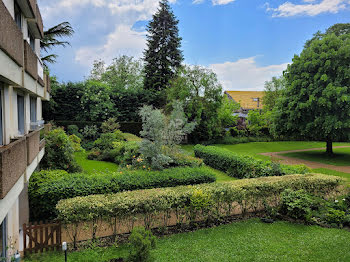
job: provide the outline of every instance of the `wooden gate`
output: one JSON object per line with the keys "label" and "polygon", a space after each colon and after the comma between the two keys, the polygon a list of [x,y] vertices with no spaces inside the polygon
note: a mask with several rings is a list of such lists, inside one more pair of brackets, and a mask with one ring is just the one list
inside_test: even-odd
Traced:
{"label": "wooden gate", "polygon": [[46,223],[41,222],[35,223],[23,224],[23,240],[24,254],[42,252],[52,250],[59,250],[61,246],[61,225],[58,223]]}

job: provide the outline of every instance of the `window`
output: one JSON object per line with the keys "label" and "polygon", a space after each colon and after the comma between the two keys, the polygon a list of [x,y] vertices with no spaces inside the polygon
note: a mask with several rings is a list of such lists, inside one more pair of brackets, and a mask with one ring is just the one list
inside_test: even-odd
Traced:
{"label": "window", "polygon": [[37,98],[34,97],[30,97],[30,119],[31,123],[37,122]]}
{"label": "window", "polygon": [[24,96],[18,95],[17,96],[17,102],[18,120],[18,131],[20,135],[24,135]]}
{"label": "window", "polygon": [[2,109],[2,87],[0,82],[0,145],[3,145],[3,124]]}
{"label": "window", "polygon": [[17,25],[20,28],[18,29],[22,29],[22,16],[19,6],[15,3],[14,7],[15,15],[15,21]]}
{"label": "window", "polygon": [[28,28],[28,32],[29,42],[30,46],[35,53],[35,39],[29,30]]}
{"label": "window", "polygon": [[0,259],[2,262],[1,258],[7,257],[6,256],[7,238],[7,234],[6,225],[7,219],[6,217],[0,225]]}

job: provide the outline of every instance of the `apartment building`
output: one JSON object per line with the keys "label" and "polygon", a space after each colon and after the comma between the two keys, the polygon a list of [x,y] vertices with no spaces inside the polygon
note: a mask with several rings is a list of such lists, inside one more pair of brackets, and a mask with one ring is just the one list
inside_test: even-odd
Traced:
{"label": "apartment building", "polygon": [[42,101],[50,99],[50,83],[49,76],[44,72],[44,68],[40,58],[40,40],[43,36],[43,24],[41,16],[36,0],[0,0],[0,257],[8,257],[21,250],[21,242],[20,237],[23,223],[27,223],[29,218],[28,197],[27,193],[29,178],[37,167],[44,154],[44,140],[40,140],[40,129],[43,123],[42,118]]}

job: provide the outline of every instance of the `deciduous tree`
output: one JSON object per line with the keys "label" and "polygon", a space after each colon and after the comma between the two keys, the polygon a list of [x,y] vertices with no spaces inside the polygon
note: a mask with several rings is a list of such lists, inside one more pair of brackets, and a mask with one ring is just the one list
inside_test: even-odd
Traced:
{"label": "deciduous tree", "polygon": [[309,45],[305,47],[301,54],[294,57],[293,62],[288,68],[284,75],[287,82],[287,86],[282,96],[278,101],[274,110],[272,130],[276,135],[291,136],[307,139],[318,140],[327,142],[327,153],[332,155],[332,142],[342,139],[347,136],[350,126],[350,35],[346,34],[338,36],[334,34],[326,35],[313,41]]}

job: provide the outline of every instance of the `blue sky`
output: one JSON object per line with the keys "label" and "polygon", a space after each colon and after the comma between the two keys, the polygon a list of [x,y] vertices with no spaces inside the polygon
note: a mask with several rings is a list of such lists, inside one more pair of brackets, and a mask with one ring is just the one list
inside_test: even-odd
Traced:
{"label": "blue sky", "polygon": [[[294,55],[300,53],[306,40],[311,38],[313,34],[319,30],[323,31],[333,24],[349,22],[350,12],[350,0],[171,0],[171,5],[175,14],[180,21],[179,25],[180,35],[183,39],[182,46],[186,63],[204,66],[212,69],[217,75],[225,90],[262,90],[265,81],[281,74],[287,64],[291,62]],[[158,6],[158,1],[154,0],[38,0],[46,28],[64,21],[70,21],[75,31],[74,36],[70,39],[71,47],[54,49],[53,52],[59,55],[57,64],[50,66],[51,73],[57,76],[60,81],[80,81],[87,77],[94,60],[101,59],[108,63],[117,56],[126,54],[140,58],[145,45],[145,26]]]}

